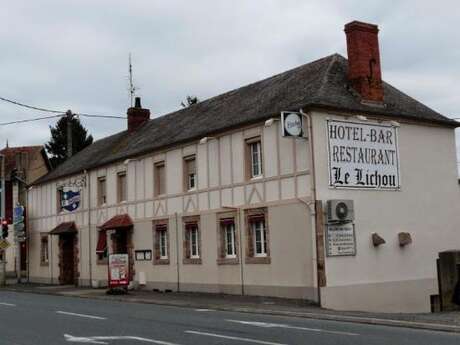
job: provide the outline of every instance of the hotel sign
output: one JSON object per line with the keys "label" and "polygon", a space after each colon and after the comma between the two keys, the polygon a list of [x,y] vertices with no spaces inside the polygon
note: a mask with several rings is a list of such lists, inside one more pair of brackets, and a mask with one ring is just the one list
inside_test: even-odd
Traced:
{"label": "hotel sign", "polygon": [[397,127],[389,125],[333,120],[327,120],[329,186],[335,188],[348,188],[382,190],[400,190],[400,177]]}

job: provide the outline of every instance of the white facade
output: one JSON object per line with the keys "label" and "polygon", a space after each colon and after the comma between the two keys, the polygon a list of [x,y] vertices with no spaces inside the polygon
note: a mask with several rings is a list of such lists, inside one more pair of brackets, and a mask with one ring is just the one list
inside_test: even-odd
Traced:
{"label": "white facade", "polygon": [[[317,300],[316,257],[316,241],[313,229],[315,215],[311,210],[316,192],[316,200],[351,199],[355,203],[356,256],[325,258],[326,286],[321,287],[321,303],[326,308],[410,312],[430,310],[430,295],[437,294],[436,259],[438,251],[460,248],[460,191],[457,181],[454,129],[400,121],[399,142],[401,189],[396,191],[350,190],[330,188],[328,178],[326,118],[345,120],[350,117],[317,112],[312,112],[312,136],[307,140],[280,137],[279,121],[268,127],[261,124],[225,133],[202,144],[196,142],[86,172],[61,180],[34,186],[29,193],[30,279],[34,281],[57,283],[59,274],[59,250],[56,236],[49,236],[49,265],[40,265],[40,234],[45,234],[62,222],[75,221],[78,229],[79,263],[79,285],[106,284],[108,266],[98,264],[95,249],[97,241],[97,227],[117,214],[128,213],[134,221],[133,242],[135,250],[154,250],[153,220],[169,219],[169,264],[156,265],[149,261],[135,261],[135,281],[145,273],[148,288],[276,296]],[[269,232],[270,261],[265,263],[248,263],[245,259],[247,246],[245,216],[246,209],[266,207]],[[221,212],[235,212],[238,243],[242,246],[237,264],[219,265],[217,219]],[[183,216],[200,215],[201,264],[185,264],[183,260]],[[86,177],[86,184],[82,191],[82,204],[76,212],[57,214],[56,190],[58,185]],[[246,175],[245,140],[260,135],[263,155],[263,176],[249,180]],[[184,191],[183,175],[184,157],[196,154],[198,184],[195,191]],[[154,198],[154,164],[164,160],[166,169],[166,194]],[[127,171],[127,202],[117,203],[116,177],[119,171]],[[106,176],[107,186],[107,205],[97,207],[97,178]],[[397,237],[399,232],[410,232],[413,244],[400,248]],[[371,235],[378,232],[387,242],[378,248],[372,245]],[[308,150],[312,142],[314,149],[314,175],[316,182],[313,187],[311,156]],[[370,123],[377,123],[377,119],[368,118]]]}

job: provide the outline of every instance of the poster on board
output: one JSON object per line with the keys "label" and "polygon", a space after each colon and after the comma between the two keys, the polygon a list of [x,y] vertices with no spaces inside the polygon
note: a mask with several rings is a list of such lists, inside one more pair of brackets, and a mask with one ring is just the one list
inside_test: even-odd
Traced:
{"label": "poster on board", "polygon": [[119,287],[128,286],[129,282],[129,259],[128,254],[109,254],[109,265],[108,269],[109,277],[109,288],[115,287]]}
{"label": "poster on board", "polygon": [[387,190],[400,190],[400,167],[398,145],[398,132],[397,127],[385,124],[356,122],[336,120],[327,120],[328,159],[329,177],[329,186],[335,188],[345,188]]}

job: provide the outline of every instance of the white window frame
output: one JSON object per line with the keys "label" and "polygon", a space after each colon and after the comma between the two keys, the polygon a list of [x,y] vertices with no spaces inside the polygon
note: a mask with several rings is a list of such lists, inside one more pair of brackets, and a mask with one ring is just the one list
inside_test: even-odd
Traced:
{"label": "white window frame", "polygon": [[[250,162],[251,166],[250,168],[251,174],[251,178],[258,178],[263,176],[262,163],[262,150],[261,141],[259,140],[254,142],[249,143],[250,153]],[[257,170],[256,172],[256,168],[257,166]]]}
{"label": "white window frame", "polygon": [[161,229],[163,230],[158,230],[159,234],[158,233],[160,254],[160,259],[165,260],[163,259],[168,259],[168,238],[167,229]]}
{"label": "white window frame", "polygon": [[[251,229],[253,238],[254,256],[255,257],[267,257],[266,235],[265,222],[264,220],[258,220],[251,222]],[[260,237],[261,251],[259,254],[257,251],[257,233],[260,232]]]}
{"label": "white window frame", "polygon": [[[199,226],[195,225],[188,230],[190,233],[190,258],[195,259],[200,258],[199,247],[199,232],[198,227]],[[196,252],[194,255],[193,250],[195,246],[196,250]],[[195,233],[195,237],[194,235]],[[195,240],[195,244],[194,242]]]}
{"label": "white window frame", "polygon": [[[237,257],[236,248],[236,230],[235,223],[230,223],[228,224],[223,224],[223,234],[224,238],[225,254],[225,258],[235,258]],[[231,254],[230,255],[228,251],[229,245],[230,244],[233,253]],[[229,240],[228,234],[229,230],[231,233],[231,241],[229,244],[228,238]]]}

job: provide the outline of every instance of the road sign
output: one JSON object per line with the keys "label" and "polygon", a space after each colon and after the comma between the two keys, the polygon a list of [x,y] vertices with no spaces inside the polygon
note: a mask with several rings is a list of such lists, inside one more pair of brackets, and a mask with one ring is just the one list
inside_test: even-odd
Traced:
{"label": "road sign", "polygon": [[11,244],[5,239],[1,239],[0,242],[0,250],[4,250],[8,248],[8,246],[9,248]]}

